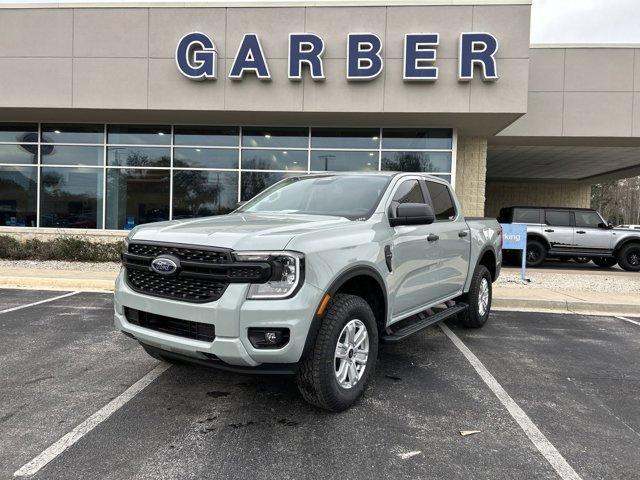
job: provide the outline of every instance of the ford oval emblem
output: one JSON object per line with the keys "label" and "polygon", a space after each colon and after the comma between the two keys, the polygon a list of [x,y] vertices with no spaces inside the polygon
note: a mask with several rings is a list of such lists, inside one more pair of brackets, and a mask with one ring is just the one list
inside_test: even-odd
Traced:
{"label": "ford oval emblem", "polygon": [[159,274],[166,275],[170,275],[176,273],[178,269],[178,263],[174,260],[170,258],[166,257],[157,257],[151,262],[151,266],[152,270]]}

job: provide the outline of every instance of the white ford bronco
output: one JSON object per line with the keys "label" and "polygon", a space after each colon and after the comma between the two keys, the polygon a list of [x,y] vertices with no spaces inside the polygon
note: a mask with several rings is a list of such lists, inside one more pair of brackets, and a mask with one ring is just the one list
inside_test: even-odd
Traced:
{"label": "white ford bronco", "polygon": [[374,371],[380,342],[393,343],[447,318],[456,317],[464,327],[480,327],[488,320],[491,304],[492,283],[498,277],[501,265],[501,228],[495,219],[464,219],[458,200],[447,182],[425,174],[380,172],[372,173],[331,173],[294,177],[280,181],[228,215],[148,224],[136,227],[127,238],[115,292],[115,326],[138,341],[150,355],[165,361],[186,361],[234,371],[295,374],[300,391],[308,402],[332,411],[345,410],[361,396]]}

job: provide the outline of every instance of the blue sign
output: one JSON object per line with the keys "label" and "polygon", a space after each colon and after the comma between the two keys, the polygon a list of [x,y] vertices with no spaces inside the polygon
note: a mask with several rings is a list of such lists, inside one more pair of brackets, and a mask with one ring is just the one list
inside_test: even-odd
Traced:
{"label": "blue sign", "polygon": [[503,250],[521,250],[521,278],[524,283],[526,280],[526,258],[527,236],[527,224],[512,223],[514,224],[501,224],[502,230]]}
{"label": "blue sign", "polygon": [[527,239],[527,225],[515,223],[513,224],[501,224],[503,231],[503,249],[524,250],[526,249]]}
{"label": "blue sign", "polygon": [[[483,32],[463,32],[459,35],[457,76],[459,81],[471,81],[478,66],[483,81],[493,81],[498,79],[497,65],[495,56],[499,46],[498,41],[492,34]],[[351,32],[346,35],[346,79],[350,81],[371,81],[380,76],[384,68],[382,39],[372,32]],[[217,76],[217,65],[218,55],[214,41],[203,32],[190,32],[181,38],[176,48],[175,59],[179,71],[190,80],[215,80]],[[438,33],[407,33],[404,39],[403,80],[409,82],[421,81],[432,82],[438,80],[437,53],[440,37]],[[289,46],[287,74],[290,81],[302,80],[303,66],[307,68],[312,79],[316,81],[324,81],[323,55],[325,51],[324,41],[318,34],[306,33],[289,33]],[[228,77],[234,80],[242,80],[245,74],[252,74],[262,80],[272,80],[266,54],[256,33],[245,33],[242,38],[232,62]]]}

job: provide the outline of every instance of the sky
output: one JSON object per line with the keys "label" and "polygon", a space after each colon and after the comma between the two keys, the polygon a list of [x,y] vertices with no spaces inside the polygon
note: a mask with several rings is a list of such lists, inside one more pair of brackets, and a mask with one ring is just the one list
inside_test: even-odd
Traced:
{"label": "sky", "polygon": [[640,0],[533,0],[531,22],[531,43],[640,43]]}
{"label": "sky", "polygon": [[[533,0],[531,23],[531,43],[640,43],[640,0]],[[86,2],[86,0],[0,0],[0,4],[5,3],[71,3]],[[147,0],[114,0],[123,2],[134,1],[139,4]],[[340,0],[334,0],[338,5]]]}

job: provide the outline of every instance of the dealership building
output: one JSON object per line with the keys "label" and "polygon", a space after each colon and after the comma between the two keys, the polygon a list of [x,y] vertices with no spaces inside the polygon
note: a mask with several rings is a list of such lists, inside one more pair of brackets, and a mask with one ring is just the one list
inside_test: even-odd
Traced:
{"label": "dealership building", "polygon": [[356,170],[426,171],[450,181],[461,200],[466,216],[497,215],[500,208],[508,205],[589,206],[591,185],[602,180],[640,175],[640,50],[632,45],[530,45],[530,2],[489,0],[233,1],[202,2],[88,3],[0,4],[0,233],[33,234],[72,232],[111,236],[145,222],[223,214],[281,178],[313,172]]}

